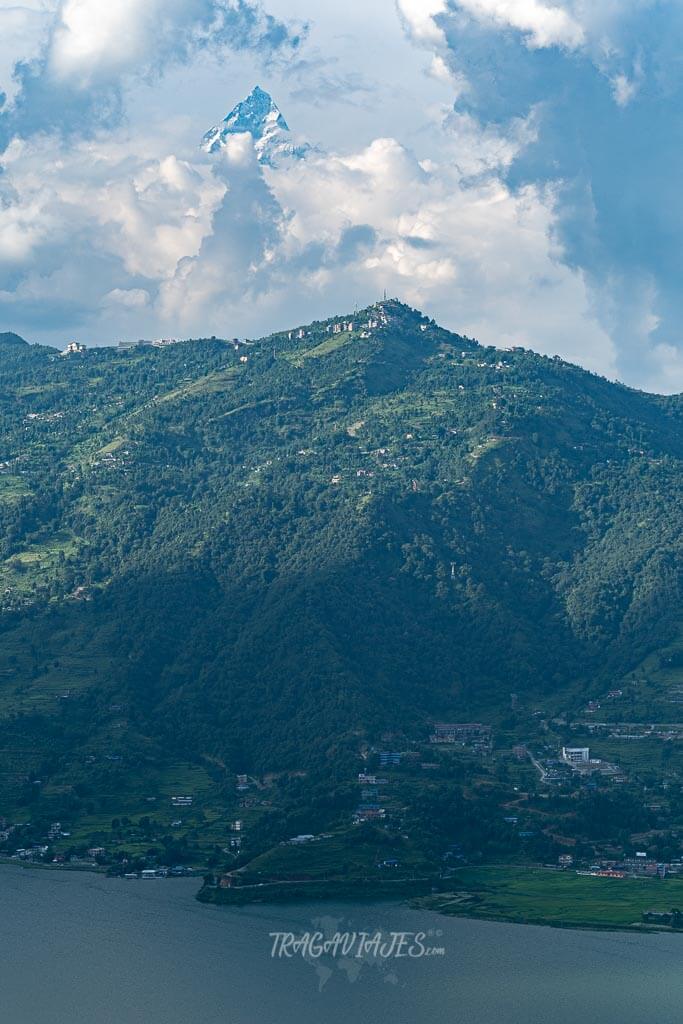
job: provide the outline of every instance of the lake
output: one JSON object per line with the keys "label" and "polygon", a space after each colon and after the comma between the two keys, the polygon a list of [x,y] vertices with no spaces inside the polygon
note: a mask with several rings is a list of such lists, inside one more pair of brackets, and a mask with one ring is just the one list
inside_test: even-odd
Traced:
{"label": "lake", "polygon": [[[0,865],[0,1020],[9,1024],[334,1024],[424,1024],[575,1024],[579,1020],[591,1024],[678,1024],[683,1017],[683,936],[661,934],[591,933],[444,918],[398,905],[322,904],[234,909],[201,905],[194,900],[198,880],[117,880],[91,874],[19,869]],[[319,943],[296,948],[294,940],[318,931],[329,941],[348,932],[346,956],[339,945],[318,957]],[[381,931],[383,949],[370,940]],[[368,933],[366,946],[358,933]],[[397,940],[391,933],[407,933]]]}

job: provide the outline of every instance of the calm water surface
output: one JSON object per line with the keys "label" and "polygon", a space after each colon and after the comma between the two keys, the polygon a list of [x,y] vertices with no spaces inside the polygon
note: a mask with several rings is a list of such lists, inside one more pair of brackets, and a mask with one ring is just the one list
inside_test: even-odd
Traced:
{"label": "calm water surface", "polygon": [[[683,1019],[683,936],[599,934],[443,918],[397,905],[320,904],[291,907],[232,909],[202,906],[193,899],[198,883],[188,880],[122,881],[93,875],[38,871],[0,865],[0,1020],[5,1024],[314,1024],[427,1024],[650,1024],[679,1024]],[[271,957],[271,932],[305,932],[313,930],[438,932],[425,941],[446,951],[443,956],[386,960],[330,958],[313,962],[300,956],[286,960]]]}

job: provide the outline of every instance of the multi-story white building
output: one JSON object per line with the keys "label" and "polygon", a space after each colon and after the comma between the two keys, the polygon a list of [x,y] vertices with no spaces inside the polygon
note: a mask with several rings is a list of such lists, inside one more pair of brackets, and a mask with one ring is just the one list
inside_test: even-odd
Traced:
{"label": "multi-story white building", "polygon": [[590,760],[589,752],[589,748],[583,747],[562,747],[562,759],[568,763],[577,765],[588,764]]}

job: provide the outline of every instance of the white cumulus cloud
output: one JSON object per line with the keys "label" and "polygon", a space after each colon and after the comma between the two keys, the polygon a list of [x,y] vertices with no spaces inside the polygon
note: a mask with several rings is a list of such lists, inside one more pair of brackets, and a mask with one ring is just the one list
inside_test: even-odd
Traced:
{"label": "white cumulus cloud", "polygon": [[182,325],[181,334],[198,330],[248,330],[255,319],[274,329],[300,321],[302,306],[313,314],[350,309],[349,295],[368,302],[386,290],[436,315],[455,328],[501,346],[520,344],[550,352],[559,351],[596,369],[614,372],[614,349],[609,337],[592,315],[590,295],[580,271],[563,266],[552,236],[555,200],[554,190],[529,187],[513,193],[498,176],[532,129],[522,124],[508,141],[485,132],[480,149],[485,155],[474,164],[470,150],[477,145],[476,121],[457,131],[449,124],[443,163],[420,161],[394,138],[378,138],[365,148],[346,154],[318,154],[269,172],[266,190],[258,168],[225,168],[228,191],[198,254],[179,264],[176,274],[161,287],[163,315]]}
{"label": "white cumulus cloud", "polygon": [[[195,83],[202,71],[212,86],[219,59],[204,67],[206,53],[231,54],[221,86],[237,99],[261,79],[262,57],[296,45],[291,29],[248,0],[34,0],[10,23],[0,0],[0,76],[13,66],[3,56],[2,26],[17,25],[17,56],[26,57],[0,121],[0,319],[32,337],[57,341],[74,334],[90,344],[122,337],[260,334],[372,301],[386,289],[458,330],[495,345],[521,345],[564,356],[614,376],[622,349],[646,352],[650,363],[639,379],[660,383],[664,371],[678,375],[678,351],[656,332],[657,292],[643,294],[628,312],[607,308],[610,280],[601,289],[561,247],[562,182],[519,175],[527,184],[512,184],[511,170],[539,145],[547,121],[543,98],[534,97],[523,116],[493,117],[463,101],[476,96],[474,76],[470,92],[458,50],[456,29],[474,24],[518,35],[516,51],[531,63],[530,48],[555,47],[554,58],[578,66],[585,53],[601,69],[624,118],[631,116],[648,62],[622,44],[623,13],[648,1],[576,0],[382,0],[382,16],[389,14],[411,71],[398,93],[395,60],[376,89],[367,85],[346,134],[334,120],[334,97],[320,87],[319,62],[303,59],[289,70],[296,107],[323,111],[328,123],[327,152],[312,151],[306,159],[264,169],[256,162],[250,135],[235,135],[222,155],[210,158],[197,147],[207,122],[200,104],[184,106],[168,89],[174,80]],[[341,64],[345,80],[381,73],[371,66],[375,36],[363,52],[361,22]],[[321,65],[334,64],[336,36],[331,32]],[[397,9],[414,47],[409,46],[394,15]],[[297,14],[306,13],[306,0],[297,0]],[[427,50],[429,79],[421,73]],[[136,102],[138,119],[125,117]],[[138,114],[143,93],[145,118]]]}
{"label": "white cumulus cloud", "polygon": [[114,3],[103,0],[62,0],[51,36],[48,58],[48,68],[57,79],[74,79],[84,86],[92,81],[115,77],[126,71],[154,67],[161,61],[182,57],[207,38],[211,32],[220,33],[225,15],[236,7],[209,0],[118,0]]}
{"label": "white cumulus cloud", "polygon": [[442,30],[435,20],[436,16],[444,14],[448,9],[447,0],[397,0],[397,9],[413,37],[420,43],[435,44],[440,45],[446,41]]}
{"label": "white cumulus cloud", "polygon": [[529,45],[539,47],[558,45],[573,49],[582,45],[585,39],[584,29],[572,12],[561,4],[551,4],[535,0],[458,0],[452,4],[478,20],[519,30],[526,36]]}

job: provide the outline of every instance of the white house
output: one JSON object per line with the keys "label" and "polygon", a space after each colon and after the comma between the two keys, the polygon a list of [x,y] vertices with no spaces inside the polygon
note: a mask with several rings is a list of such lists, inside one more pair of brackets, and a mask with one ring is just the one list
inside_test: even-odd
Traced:
{"label": "white house", "polygon": [[61,356],[67,356],[73,354],[83,354],[86,350],[86,346],[82,344],[74,341],[68,343],[65,349],[61,352]]}

